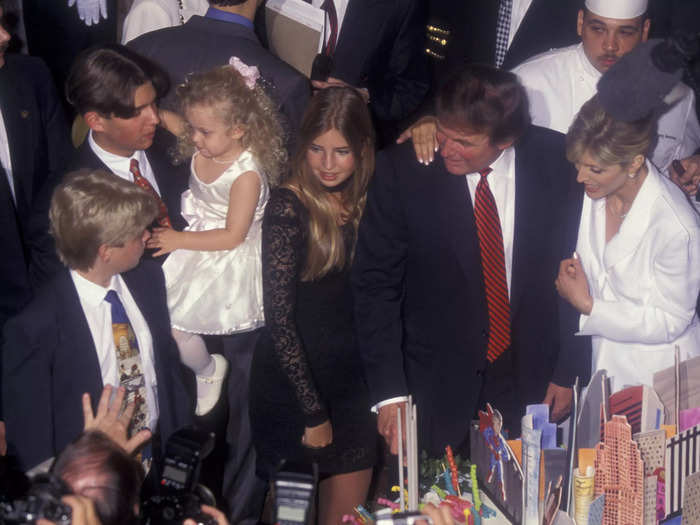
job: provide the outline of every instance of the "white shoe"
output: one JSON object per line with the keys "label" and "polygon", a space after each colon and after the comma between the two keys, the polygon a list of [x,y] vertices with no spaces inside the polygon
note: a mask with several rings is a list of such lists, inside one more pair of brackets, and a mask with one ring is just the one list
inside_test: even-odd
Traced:
{"label": "white shoe", "polygon": [[221,354],[211,354],[215,364],[215,369],[212,375],[206,376],[196,375],[197,387],[197,403],[195,413],[198,416],[203,416],[212,410],[220,398],[223,381],[226,375],[229,366],[227,361]]}

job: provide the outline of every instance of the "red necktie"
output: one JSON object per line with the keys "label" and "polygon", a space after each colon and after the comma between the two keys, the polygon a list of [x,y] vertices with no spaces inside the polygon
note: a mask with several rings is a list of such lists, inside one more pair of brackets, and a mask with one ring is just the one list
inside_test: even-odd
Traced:
{"label": "red necktie", "polygon": [[489,319],[489,335],[487,347],[487,358],[489,362],[495,361],[510,345],[510,309],[506,276],[502,231],[495,201],[488,184],[487,177],[492,170],[487,168],[480,172],[481,178],[476,188],[474,210],[480,249]]}
{"label": "red necktie", "polygon": [[321,9],[325,10],[329,18],[330,30],[330,35],[327,43],[324,49],[324,55],[333,56],[336,45],[338,32],[338,23],[337,14],[334,3],[334,0],[325,0],[321,7]]}
{"label": "red necktie", "polygon": [[172,225],[168,215],[167,207],[153,187],[147,179],[140,172],[138,160],[134,159],[131,159],[130,166],[130,171],[134,178],[134,183],[146,190],[152,195],[154,196],[158,203],[159,209],[159,214],[157,218],[159,225],[163,227],[172,228]]}

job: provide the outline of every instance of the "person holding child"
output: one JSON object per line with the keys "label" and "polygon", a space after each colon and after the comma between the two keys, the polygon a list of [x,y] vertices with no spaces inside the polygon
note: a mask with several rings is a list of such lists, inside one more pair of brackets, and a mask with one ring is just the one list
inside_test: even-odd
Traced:
{"label": "person holding child", "polygon": [[[190,188],[182,195],[182,213],[189,225],[181,232],[166,228],[155,228],[147,246],[157,249],[156,255],[170,253],[164,265],[173,330],[183,362],[197,374],[197,415],[203,415],[213,408],[219,396],[229,360],[234,375],[229,381],[229,419],[227,437],[232,447],[225,474],[224,493],[232,496],[230,503],[237,504],[245,500],[246,489],[238,485],[235,474],[247,469],[254,478],[254,462],[245,459],[252,451],[248,428],[247,396],[250,366],[259,328],[264,324],[261,267],[261,224],[269,193],[269,184],[278,181],[286,157],[281,127],[273,104],[257,81],[259,72],[233,56],[228,65],[190,75],[177,90],[186,123],[180,142],[180,153],[190,156]],[[225,335],[223,347],[227,357],[209,354],[200,334]]]}
{"label": "person holding child", "polygon": [[359,221],[363,211],[368,183],[374,167],[372,124],[364,100],[354,89],[333,87],[314,94],[302,121],[298,149],[293,161],[291,178],[280,188],[272,192],[263,222],[263,293],[266,324],[256,349],[251,376],[251,421],[258,458],[258,472],[270,478],[284,460],[297,464],[318,464],[320,474],[318,524],[340,523],[343,514],[351,513],[354,506],[365,502],[375,460],[377,437],[369,407],[370,403],[355,342],[349,273]]}

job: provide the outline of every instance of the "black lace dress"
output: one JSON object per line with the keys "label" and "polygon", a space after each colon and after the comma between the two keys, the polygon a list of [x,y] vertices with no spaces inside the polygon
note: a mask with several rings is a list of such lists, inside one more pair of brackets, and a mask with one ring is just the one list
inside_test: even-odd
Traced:
{"label": "black lace dress", "polygon": [[[348,269],[330,274],[314,282],[301,282],[300,275],[306,258],[308,217],[307,211],[292,191],[281,188],[272,192],[264,217],[262,245],[263,273],[263,290],[266,324],[256,349],[252,365],[250,413],[259,472],[263,477],[270,477],[283,458],[295,463],[318,462],[322,474],[346,473],[371,467],[375,463],[377,438],[375,421],[370,412],[370,404],[353,330],[353,308]],[[333,443],[327,447],[313,451],[300,444],[305,426],[316,426],[330,418],[333,430]],[[352,230],[348,227],[345,232],[346,243],[352,242]]]}

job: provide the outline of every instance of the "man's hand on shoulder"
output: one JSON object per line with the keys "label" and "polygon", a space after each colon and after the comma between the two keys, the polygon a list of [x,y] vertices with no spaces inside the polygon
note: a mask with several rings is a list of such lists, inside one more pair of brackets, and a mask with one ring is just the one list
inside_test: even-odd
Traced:
{"label": "man's hand on shoulder", "polygon": [[421,164],[428,165],[434,160],[434,154],[438,151],[437,130],[437,119],[433,116],[425,116],[418,120],[400,135],[396,142],[400,144],[408,140],[412,140],[417,159]]}
{"label": "man's hand on shoulder", "polygon": [[573,389],[569,387],[563,387],[550,382],[547,388],[545,397],[542,403],[550,406],[550,420],[553,422],[559,422],[569,415],[571,409]]}

